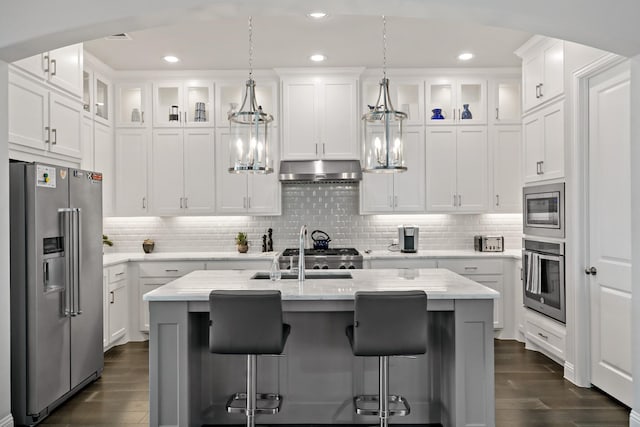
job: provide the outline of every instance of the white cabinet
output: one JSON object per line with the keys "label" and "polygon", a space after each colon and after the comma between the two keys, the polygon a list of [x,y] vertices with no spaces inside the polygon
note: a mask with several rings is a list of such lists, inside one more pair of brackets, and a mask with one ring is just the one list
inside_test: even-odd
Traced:
{"label": "white cabinet", "polygon": [[95,165],[94,160],[95,156],[94,139],[94,123],[93,119],[85,115],[82,121],[82,134],[81,138],[82,144],[81,152],[82,154],[80,168],[87,170],[95,170]]}
{"label": "white cabinet", "polygon": [[213,127],[214,114],[212,110],[213,104],[213,83],[208,81],[187,80],[189,81],[165,81],[153,83],[153,127]]}
{"label": "white cabinet", "polygon": [[489,81],[489,123],[496,125],[504,125],[521,124],[522,109],[521,108],[521,78],[494,78]]}
{"label": "white cabinet", "polygon": [[112,126],[112,86],[110,81],[103,75],[86,67],[83,72],[83,108],[85,116],[89,117],[105,125]]}
{"label": "white cabinet", "polygon": [[[426,125],[465,124],[487,124],[487,80],[479,78],[465,77],[460,79],[444,78],[436,78],[427,80],[425,85],[426,99]],[[434,119],[435,109],[440,109],[443,119]],[[468,118],[465,113],[465,104],[472,118]]]}
{"label": "white cabinet", "polygon": [[313,76],[282,77],[282,107],[283,115],[282,128],[283,144],[282,158],[288,160],[303,159],[359,159],[358,130],[359,121],[357,103],[357,93],[358,81],[356,76]]}
{"label": "white cabinet", "polygon": [[[216,80],[216,94],[215,111],[216,115],[215,126],[220,128],[229,127],[228,115],[230,111],[237,111],[242,105],[246,91],[246,81],[249,79],[226,79],[224,80]],[[270,114],[274,117],[273,125],[276,126],[279,122],[278,83],[278,79],[272,78],[254,76],[256,100],[257,104],[262,107],[265,113]]]}
{"label": "white cabinet", "polygon": [[148,139],[149,131],[144,129],[117,129],[116,134],[116,163],[118,172],[116,178],[116,211],[119,216],[141,216],[147,214],[149,201],[148,199],[147,180]]}
{"label": "white cabinet", "polygon": [[128,281],[127,274],[127,263],[104,268],[103,281],[105,285],[105,297],[103,326],[104,328],[103,345],[106,349],[126,337],[128,331],[129,315]]}
{"label": "white cabinet", "polygon": [[150,166],[150,176],[151,212],[156,215],[167,215],[214,214],[215,208],[214,186],[215,182],[215,174],[211,166],[215,164],[214,155],[214,137],[212,129],[156,129],[153,133]]}
{"label": "white cabinet", "polygon": [[523,72],[522,78],[523,90],[523,108],[525,112],[535,107],[562,95],[564,91],[564,44],[562,40],[544,38],[537,36],[530,40],[516,52],[523,60],[522,68]]}
{"label": "white cabinet", "polygon": [[404,156],[408,171],[401,173],[365,173],[360,187],[361,201],[361,214],[393,212],[398,213],[413,213],[425,211],[425,163],[424,132],[423,127],[405,127]]}
{"label": "white cabinet", "polygon": [[[279,215],[281,211],[281,193],[277,170],[270,174],[261,174],[229,173],[229,132],[226,128],[217,130],[215,157],[216,158],[215,177],[216,213],[223,214]],[[277,147],[277,141],[272,140],[272,147]],[[277,153],[274,153],[274,158],[277,158]]]}
{"label": "white cabinet", "polygon": [[122,82],[115,85],[116,99],[116,127],[131,127],[135,128],[148,127],[151,119],[150,92],[150,84],[142,82]]}
{"label": "white cabinet", "polygon": [[523,169],[525,183],[561,178],[564,176],[564,101],[559,101],[524,117],[523,122]]}
{"label": "white cabinet", "polygon": [[485,126],[439,126],[427,128],[426,146],[427,152],[427,211],[434,212],[484,212],[487,206],[488,174],[487,166],[488,162],[487,131]]}
{"label": "white cabinet", "polygon": [[[424,80],[417,78],[397,77],[389,77],[389,88],[391,101],[394,108],[407,114],[408,116],[404,123],[406,126],[417,125],[424,125]],[[381,78],[368,78],[362,82],[362,99],[360,115],[362,115],[369,112],[369,106],[375,106],[378,99]]]}
{"label": "white cabinet", "polygon": [[426,259],[422,258],[414,259],[410,259],[398,257],[397,258],[389,257],[390,258],[372,259],[365,261],[365,268],[378,269],[395,269],[393,268],[403,269],[437,268],[437,259]]}
{"label": "white cabinet", "polygon": [[492,198],[490,202],[491,210],[495,212],[505,212],[516,213],[521,212],[522,196],[521,154],[522,134],[520,125],[508,125],[504,126],[492,126],[490,130],[491,167],[492,175],[491,185],[492,191]]}
{"label": "white cabinet", "polygon": [[103,216],[113,216],[115,212],[116,167],[115,158],[115,149],[113,129],[95,121],[93,128],[93,148],[94,152],[93,167],[89,169],[103,173],[102,187],[103,203]]}
{"label": "white cabinet", "polygon": [[525,342],[525,348],[540,351],[548,356],[560,364],[564,364],[566,357],[566,326],[547,317],[529,309],[524,309],[524,316]]}
{"label": "white cabinet", "polygon": [[10,73],[8,90],[9,96],[9,142],[16,145],[41,151],[81,159],[82,110],[80,101],[49,90],[44,86],[16,73]]}
{"label": "white cabinet", "polygon": [[83,95],[83,44],[74,44],[17,61],[12,64],[30,74],[72,94],[79,98]]}

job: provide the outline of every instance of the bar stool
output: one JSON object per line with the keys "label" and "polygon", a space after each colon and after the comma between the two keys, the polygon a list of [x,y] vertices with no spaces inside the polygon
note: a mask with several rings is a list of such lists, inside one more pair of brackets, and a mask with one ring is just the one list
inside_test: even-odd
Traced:
{"label": "bar stool", "polygon": [[236,393],[229,398],[226,408],[228,413],[245,413],[247,427],[255,426],[255,414],[275,414],[279,412],[283,397],[275,393],[256,393],[257,373],[257,356],[263,354],[282,354],[291,327],[282,321],[281,295],[279,291],[257,291],[212,291],[209,298],[210,312],[209,343],[211,353],[222,354],[242,354],[247,356],[246,393]]}
{"label": "bar stool", "polygon": [[[358,415],[375,415],[379,417],[381,427],[388,427],[388,416],[404,416],[410,414],[410,407],[408,401],[400,395],[389,395],[389,356],[401,356],[425,354],[427,344],[427,295],[422,291],[394,291],[390,292],[355,292],[354,325],[347,326],[346,333],[355,356],[377,356],[379,360],[379,395],[359,395],[354,397],[354,409]],[[378,409],[366,408],[366,402],[378,402]],[[389,410],[390,402],[398,408]]]}

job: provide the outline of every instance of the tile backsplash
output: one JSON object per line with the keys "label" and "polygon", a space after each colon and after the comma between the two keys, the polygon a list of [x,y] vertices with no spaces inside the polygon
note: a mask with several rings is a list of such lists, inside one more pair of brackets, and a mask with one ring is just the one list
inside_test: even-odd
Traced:
{"label": "tile backsplash", "polygon": [[106,252],[139,252],[144,239],[150,238],[156,241],[155,252],[218,251],[235,251],[234,236],[240,231],[248,232],[251,252],[261,252],[262,238],[269,227],[273,229],[274,249],[279,251],[287,247],[297,247],[297,237],[301,224],[308,224],[309,233],[317,229],[325,231],[331,238],[330,247],[355,247],[359,249],[384,250],[397,236],[397,224],[414,224],[420,227],[420,250],[452,249],[473,249],[473,236],[477,234],[496,234],[504,236],[506,249],[521,248],[522,223],[521,214],[454,214],[386,215],[359,215],[359,192],[357,184],[288,184],[282,186],[282,215],[258,217],[246,216],[174,217],[113,217],[104,219],[104,231],[114,242],[113,248],[106,248]]}

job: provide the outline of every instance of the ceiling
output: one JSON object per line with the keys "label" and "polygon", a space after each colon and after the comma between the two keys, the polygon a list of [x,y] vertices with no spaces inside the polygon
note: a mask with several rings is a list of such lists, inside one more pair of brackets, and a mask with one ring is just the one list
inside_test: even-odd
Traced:
{"label": "ceiling", "polygon": [[[85,49],[116,70],[202,70],[207,69],[228,70],[246,69],[248,65],[248,18],[226,17],[218,19],[191,19],[174,25],[130,32],[131,40],[109,40],[102,38],[85,43]],[[315,20],[303,15],[259,16],[253,18],[254,69],[266,69],[284,67],[337,67],[360,66],[375,68],[382,67],[382,18],[375,16],[329,16],[321,20]],[[391,17],[387,19],[387,67],[392,68],[421,67],[520,67],[520,60],[512,53],[530,37],[530,33],[469,23],[433,21],[415,18]],[[308,57],[316,52],[327,56],[327,60],[321,63],[312,63]],[[463,52],[472,52],[476,57],[464,63],[456,57]],[[176,55],[181,62],[169,65],[162,58],[166,55]]]}

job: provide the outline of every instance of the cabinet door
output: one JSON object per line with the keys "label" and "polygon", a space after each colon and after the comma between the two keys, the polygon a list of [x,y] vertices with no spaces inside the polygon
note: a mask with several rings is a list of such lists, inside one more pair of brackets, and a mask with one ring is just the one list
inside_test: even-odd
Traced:
{"label": "cabinet door", "polygon": [[563,93],[564,91],[564,42],[561,40],[553,40],[543,48],[542,56],[543,58],[543,84],[540,90],[540,101],[543,102],[551,99]]}
{"label": "cabinet door", "polygon": [[425,211],[425,149],[424,132],[421,126],[416,128],[405,128],[404,144],[404,156],[407,167],[407,171],[393,175],[394,183],[394,210],[398,213],[412,213]]}
{"label": "cabinet door", "polygon": [[481,212],[485,211],[487,207],[488,185],[488,148],[486,127],[482,126],[469,126],[457,128],[457,180],[458,210],[468,212]]}
{"label": "cabinet door", "polygon": [[492,165],[493,174],[492,177],[492,188],[493,188],[491,204],[495,212],[521,212],[522,189],[521,176],[521,157],[520,150],[522,138],[520,126],[494,126],[491,131]]}
{"label": "cabinet door", "polygon": [[490,86],[490,104],[488,114],[490,123],[497,124],[520,124],[522,120],[521,117],[521,83],[520,79],[496,79],[491,81]]}
{"label": "cabinet door", "polygon": [[81,168],[87,170],[95,170],[94,165],[94,125],[93,120],[85,115],[82,120],[82,124],[81,151],[82,155],[81,160]]}
{"label": "cabinet door", "polygon": [[83,86],[83,45],[80,43],[53,50],[49,52],[49,81],[54,85],[71,93],[79,98],[82,98]]}
{"label": "cabinet door", "polygon": [[539,113],[535,113],[523,119],[523,166],[524,182],[534,182],[540,180],[540,162],[544,159],[543,142],[543,122]]}
{"label": "cabinet door", "polygon": [[125,336],[127,332],[127,327],[129,316],[128,298],[127,285],[127,281],[121,281],[111,285],[109,293],[109,344],[113,343]]}
{"label": "cabinet door", "polygon": [[[476,79],[466,78],[458,81],[456,87],[456,97],[457,111],[455,115],[456,122],[462,124],[483,124],[487,123],[487,81],[482,79]],[[464,109],[465,104],[471,116],[471,118],[465,118]]]}
{"label": "cabinet door", "polygon": [[109,297],[108,280],[108,269],[105,268],[103,271],[103,348],[107,349],[106,348],[109,344],[109,305],[110,301]]}
{"label": "cabinet door", "polygon": [[226,128],[225,130],[218,130],[215,145],[215,154],[216,164],[215,171],[216,179],[215,177],[216,212],[220,214],[244,214],[247,210],[247,175],[228,172],[230,159],[229,150],[229,132]]}
{"label": "cabinet door", "polygon": [[12,106],[8,109],[9,142],[44,151],[47,147],[48,133],[46,129],[49,125],[49,92],[42,86],[13,73],[9,75],[8,94],[8,105]]}
{"label": "cabinet door", "polygon": [[[427,81],[425,89],[426,95],[426,125],[445,125],[454,123],[454,114],[457,109],[455,98],[455,81],[448,78],[441,78]],[[441,110],[442,119],[433,119],[436,109]]]}
{"label": "cabinet door", "polygon": [[456,127],[452,126],[444,127],[428,127],[426,138],[427,162],[426,172],[427,176],[427,210],[433,212],[448,212],[456,210],[456,202],[453,197],[456,195],[456,165],[457,161],[456,156],[457,149],[456,148]]}
{"label": "cabinet door", "polygon": [[212,82],[204,81],[190,80],[185,84],[184,103],[184,114],[185,126],[194,127],[212,127],[214,122],[215,115],[213,109],[213,97],[214,91]]}
{"label": "cabinet door", "polygon": [[[246,90],[246,79],[235,79],[220,81],[216,80],[216,98],[215,109],[216,118],[215,127],[229,127],[228,114],[231,109],[240,109]],[[270,114],[274,117],[274,124],[279,123],[278,95],[278,82],[272,78],[256,78],[256,100],[258,105],[263,107],[264,112]]]}
{"label": "cabinet door", "polygon": [[117,177],[115,193],[116,199],[117,214],[121,216],[136,216],[147,215],[147,176],[148,134],[146,130],[128,129],[123,129],[116,132],[116,153]]}
{"label": "cabinet door", "polygon": [[564,115],[563,100],[546,108],[541,112],[543,123],[544,153],[543,162],[541,166],[542,178],[546,180],[564,177]]}
{"label": "cabinet door", "polygon": [[500,293],[500,298],[494,299],[493,312],[493,319],[494,329],[502,329],[504,326],[504,305],[503,298],[504,292],[503,275],[462,275],[474,281],[490,288]]}
{"label": "cabinet door", "polygon": [[42,79],[46,79],[47,77],[45,58],[46,53],[42,53],[36,55],[13,62],[12,64],[20,69],[29,73],[36,77]]}
{"label": "cabinet door", "polygon": [[186,213],[202,215],[215,213],[215,172],[211,166],[215,165],[214,148],[214,135],[212,129],[185,129],[184,134],[184,205]]}
{"label": "cabinet door", "polygon": [[522,76],[523,84],[523,111],[526,111],[537,105],[540,102],[539,97],[539,86],[543,81],[543,57],[540,53],[536,53],[523,59],[523,72]]}
{"label": "cabinet door", "polygon": [[158,216],[180,214],[184,212],[184,186],[183,131],[178,129],[153,130],[152,146],[150,155],[150,205],[152,213]]}
{"label": "cabinet door", "polygon": [[144,127],[148,125],[148,120],[151,120],[151,109],[148,105],[149,101],[149,89],[147,84],[141,83],[121,83],[116,86],[116,126],[121,127]]}
{"label": "cabinet door", "polygon": [[281,197],[280,184],[277,173],[273,173],[267,175],[255,174],[247,176],[247,201],[248,213],[256,215],[279,215],[281,212]]}
{"label": "cabinet door", "polygon": [[81,105],[79,101],[70,99],[56,94],[52,92],[49,96],[50,102],[49,108],[51,133],[50,144],[50,151],[56,153],[81,159],[81,146],[82,124],[83,115]]}
{"label": "cabinet door", "polygon": [[113,216],[115,213],[115,189],[116,185],[115,162],[115,151],[113,133],[112,129],[99,123],[94,123],[94,165],[93,170],[103,173],[102,191],[103,201],[103,216]]}
{"label": "cabinet door", "polygon": [[282,158],[288,160],[317,158],[322,147],[318,147],[318,125],[319,105],[317,84],[310,80],[304,81],[283,81],[283,131],[283,153]]}
{"label": "cabinet door", "polygon": [[94,83],[95,87],[93,91],[95,100],[95,120],[106,125],[111,125],[112,115],[111,82],[103,76],[97,73],[94,73]]}
{"label": "cabinet door", "polygon": [[362,181],[360,185],[361,201],[361,214],[382,213],[393,212],[394,200],[394,183],[392,174],[382,173],[363,173]]}
{"label": "cabinet door", "polygon": [[143,332],[149,332],[149,306],[148,302],[143,300],[143,295],[146,293],[156,289],[174,279],[172,278],[158,277],[160,278],[140,278],[138,282],[139,286],[138,293],[138,299],[139,317],[138,321],[139,325],[139,330]]}
{"label": "cabinet door", "polygon": [[181,81],[169,81],[167,82],[157,82],[153,83],[153,125],[157,127],[182,127],[184,121],[183,98],[183,86]]}
{"label": "cabinet door", "polygon": [[321,107],[320,111],[321,123],[319,132],[318,149],[323,159],[359,159],[358,140],[357,87],[357,81],[353,79],[327,79],[320,87],[320,92]]}

